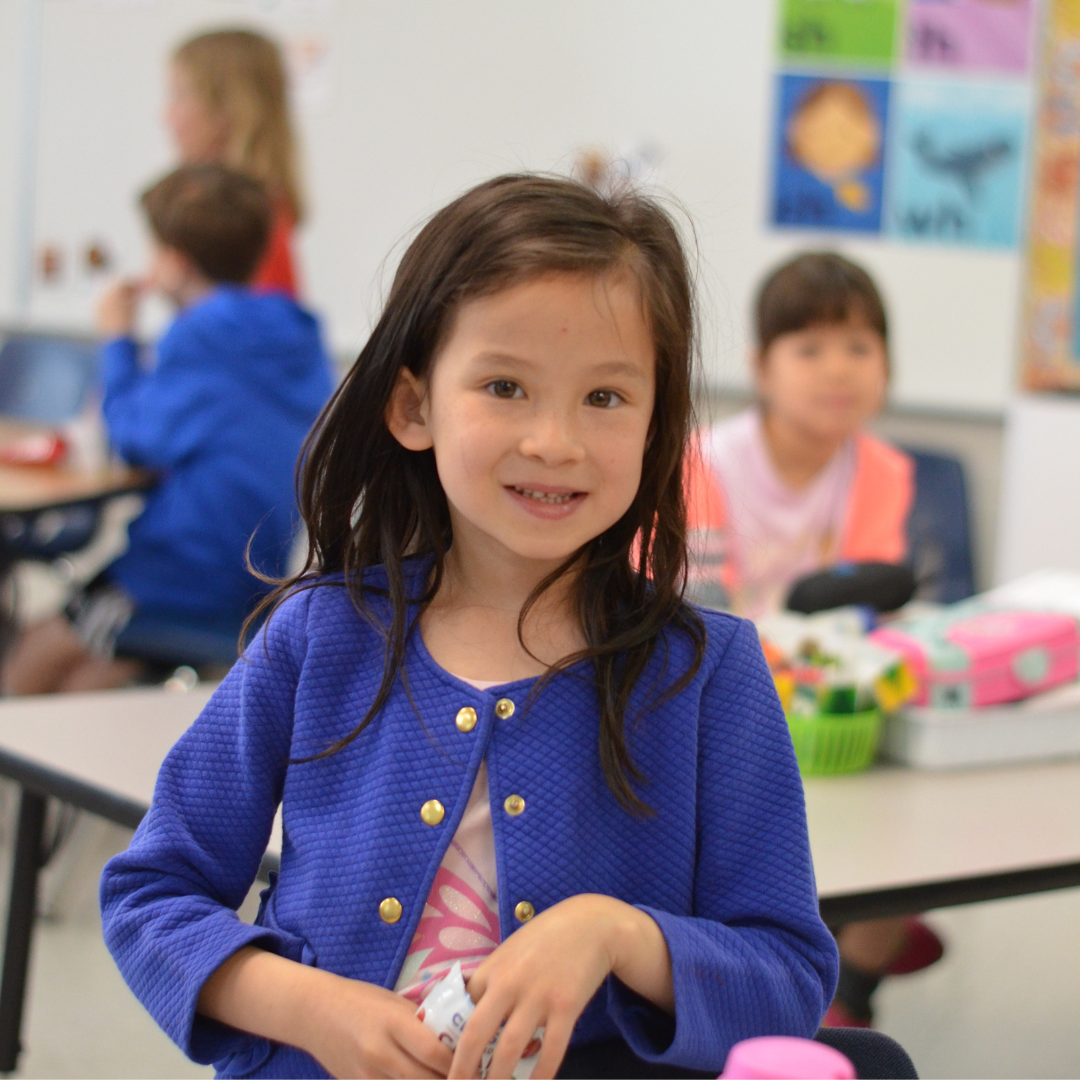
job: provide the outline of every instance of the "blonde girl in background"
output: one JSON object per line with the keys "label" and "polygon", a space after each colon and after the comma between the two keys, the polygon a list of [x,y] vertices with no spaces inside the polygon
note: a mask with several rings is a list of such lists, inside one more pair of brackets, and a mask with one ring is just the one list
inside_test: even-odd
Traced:
{"label": "blonde girl in background", "polygon": [[292,248],[292,234],[305,216],[294,130],[288,107],[285,67],[278,46],[259,33],[241,28],[200,34],[181,45],[172,56],[165,121],[184,164],[222,163],[263,183],[274,207],[271,231],[267,247],[251,285],[258,290],[280,290],[295,296],[298,290],[298,278]]}

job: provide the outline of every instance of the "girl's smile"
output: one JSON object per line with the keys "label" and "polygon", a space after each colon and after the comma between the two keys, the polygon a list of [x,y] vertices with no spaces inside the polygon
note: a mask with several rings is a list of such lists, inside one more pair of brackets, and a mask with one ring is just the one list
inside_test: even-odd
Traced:
{"label": "girl's smile", "polygon": [[558,519],[568,516],[578,509],[587,497],[587,492],[553,488],[542,485],[506,485],[505,490],[528,512],[541,518]]}

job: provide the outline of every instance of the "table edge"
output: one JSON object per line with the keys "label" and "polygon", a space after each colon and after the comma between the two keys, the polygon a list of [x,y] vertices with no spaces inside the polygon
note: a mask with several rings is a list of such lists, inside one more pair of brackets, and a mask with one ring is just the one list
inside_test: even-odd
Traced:
{"label": "table edge", "polygon": [[150,807],[145,803],[113,793],[63,772],[0,748],[0,774],[39,794],[51,796],[120,825],[133,829],[138,827]]}
{"label": "table edge", "polygon": [[849,922],[911,914],[936,909],[1080,886],[1080,860],[1036,865],[1023,868],[960,876],[879,888],[819,895],[819,907],[823,920],[833,928]]}
{"label": "table edge", "polygon": [[[52,797],[127,828],[137,829],[150,807],[145,803],[112,793],[60,771],[0,749],[0,775],[20,784],[23,788],[44,796]],[[264,882],[270,881],[270,874],[280,871],[280,855],[268,851],[263,855],[256,877]]]}

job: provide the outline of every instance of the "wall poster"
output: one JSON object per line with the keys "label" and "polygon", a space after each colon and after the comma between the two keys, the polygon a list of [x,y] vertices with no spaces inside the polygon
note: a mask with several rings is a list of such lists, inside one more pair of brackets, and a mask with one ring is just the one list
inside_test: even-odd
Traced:
{"label": "wall poster", "polygon": [[1023,385],[1032,390],[1080,390],[1080,291],[1078,287],[1078,207],[1080,203],[1080,0],[1050,0],[1043,56],[1043,84],[1040,90],[1036,123],[1033,180],[1026,273],[1026,292],[1022,354]]}
{"label": "wall poster", "polygon": [[1017,249],[1022,243],[1031,112],[1033,53],[1040,12],[1040,0],[779,0],[779,55],[782,67],[776,78],[770,223],[777,227],[876,234],[898,242]]}
{"label": "wall poster", "polygon": [[774,149],[776,168],[773,219],[776,224],[831,229],[878,232],[881,221],[883,166],[889,86],[887,80],[806,76],[782,74],[778,90],[779,112],[775,129],[777,143]]}

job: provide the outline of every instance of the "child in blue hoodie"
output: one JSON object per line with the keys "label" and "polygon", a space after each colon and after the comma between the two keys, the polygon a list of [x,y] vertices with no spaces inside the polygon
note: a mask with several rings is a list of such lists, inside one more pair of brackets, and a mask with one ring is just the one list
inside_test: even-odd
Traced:
{"label": "child in blue hoodie", "polygon": [[[104,296],[97,323],[107,340],[102,353],[103,410],[112,446],[126,462],[157,474],[142,515],[129,526],[129,548],[72,602],[66,614],[30,630],[9,659],[5,680],[9,693],[37,693],[121,685],[139,674],[139,663],[123,653],[140,638],[140,628],[168,623],[236,632],[266,588],[245,565],[249,543],[252,564],[270,577],[284,574],[297,521],[293,475],[301,443],[331,392],[330,367],[315,319],[282,293],[257,294],[245,287],[265,247],[272,213],[261,185],[220,165],[178,168],[141,197],[155,241],[150,270],[143,283],[120,282]],[[148,364],[132,336],[140,293],[151,288],[165,294],[180,310]]]}

